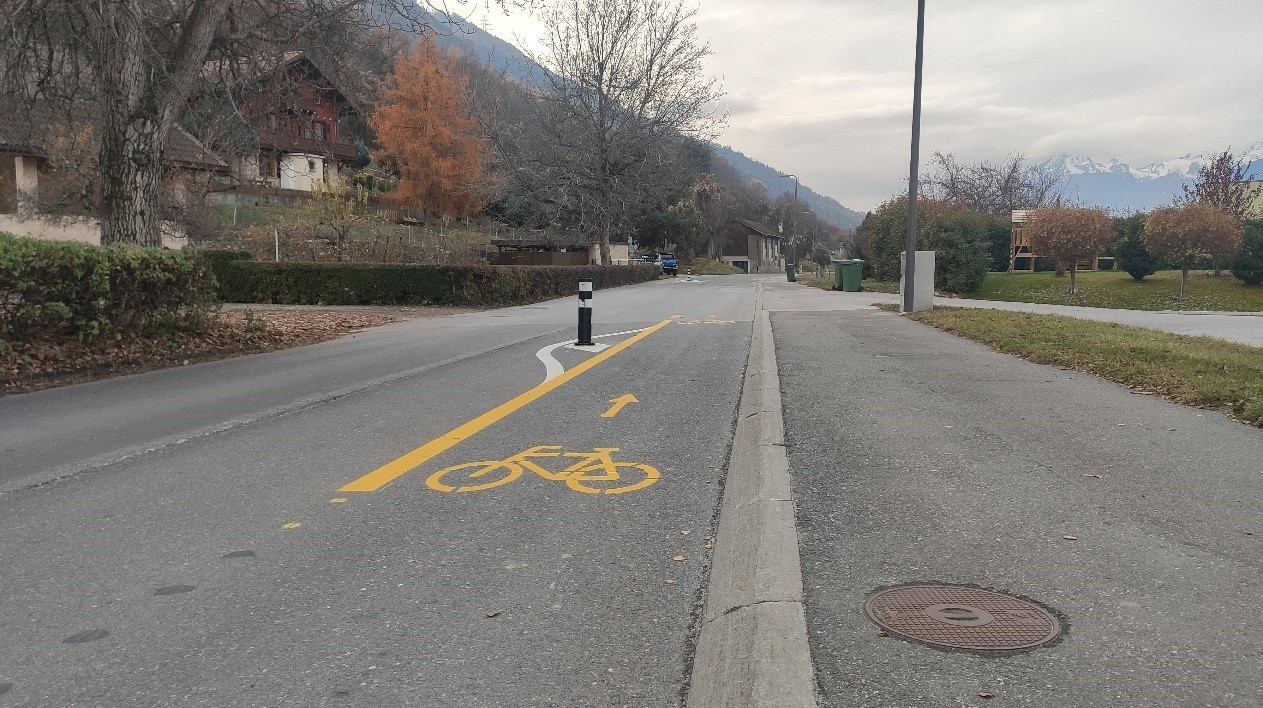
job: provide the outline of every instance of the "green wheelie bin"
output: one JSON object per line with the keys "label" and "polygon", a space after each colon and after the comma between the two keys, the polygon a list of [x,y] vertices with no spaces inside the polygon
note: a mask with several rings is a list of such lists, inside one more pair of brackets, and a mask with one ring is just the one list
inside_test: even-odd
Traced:
{"label": "green wheelie bin", "polygon": [[858,292],[862,290],[861,284],[863,275],[863,268],[865,261],[860,259],[852,259],[848,260],[833,260],[835,272],[833,289],[848,292]]}

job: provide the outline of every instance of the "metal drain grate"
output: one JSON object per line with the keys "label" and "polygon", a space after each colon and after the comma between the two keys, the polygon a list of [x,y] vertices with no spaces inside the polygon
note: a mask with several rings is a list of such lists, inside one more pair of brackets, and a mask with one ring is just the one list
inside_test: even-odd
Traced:
{"label": "metal drain grate", "polygon": [[987,651],[998,651],[1028,649],[1048,643],[1059,636],[1062,630],[1061,622],[1044,608],[1016,597],[992,591],[947,585],[911,585],[883,590],[871,596],[865,603],[865,612],[870,619],[883,628],[902,637],[942,647]]}

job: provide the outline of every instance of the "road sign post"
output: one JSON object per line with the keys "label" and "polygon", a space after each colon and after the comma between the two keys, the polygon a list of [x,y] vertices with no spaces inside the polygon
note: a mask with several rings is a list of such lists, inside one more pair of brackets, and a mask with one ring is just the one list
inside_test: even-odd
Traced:
{"label": "road sign post", "polygon": [[592,319],[591,302],[593,287],[591,281],[580,281],[579,288],[578,333],[576,344],[584,346],[592,346]]}

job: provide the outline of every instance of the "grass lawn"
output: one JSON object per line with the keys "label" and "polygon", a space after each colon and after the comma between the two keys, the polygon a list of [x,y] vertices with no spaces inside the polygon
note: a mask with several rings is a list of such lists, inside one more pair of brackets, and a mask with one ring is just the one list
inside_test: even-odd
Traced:
{"label": "grass lawn", "polygon": [[1052,315],[938,306],[931,310],[906,315],[916,320],[1034,362],[1087,372],[1143,392],[1159,395],[1181,404],[1223,411],[1236,419],[1263,428],[1263,352],[1256,348],[1209,338],[1164,333],[1146,329]]}
{"label": "grass lawn", "polygon": [[1161,271],[1137,283],[1125,272],[1117,271],[1080,272],[1076,278],[1078,292],[1073,296],[1066,293],[1069,282],[1069,276],[1058,278],[1051,272],[1035,273],[989,273],[980,289],[965,296],[975,299],[1144,310],[1191,310],[1263,312],[1263,286],[1248,286],[1226,274],[1215,279],[1206,271],[1191,272],[1186,287],[1186,300],[1177,300],[1180,275],[1178,271]]}

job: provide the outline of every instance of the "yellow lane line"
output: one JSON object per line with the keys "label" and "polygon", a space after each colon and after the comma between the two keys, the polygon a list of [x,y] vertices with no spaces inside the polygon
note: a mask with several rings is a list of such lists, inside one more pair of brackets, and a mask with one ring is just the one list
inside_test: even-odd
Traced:
{"label": "yellow lane line", "polygon": [[539,398],[582,374],[671,323],[669,318],[601,352],[554,378],[550,379],[506,402],[340,488],[338,492],[374,492],[413,469],[533,402]]}

